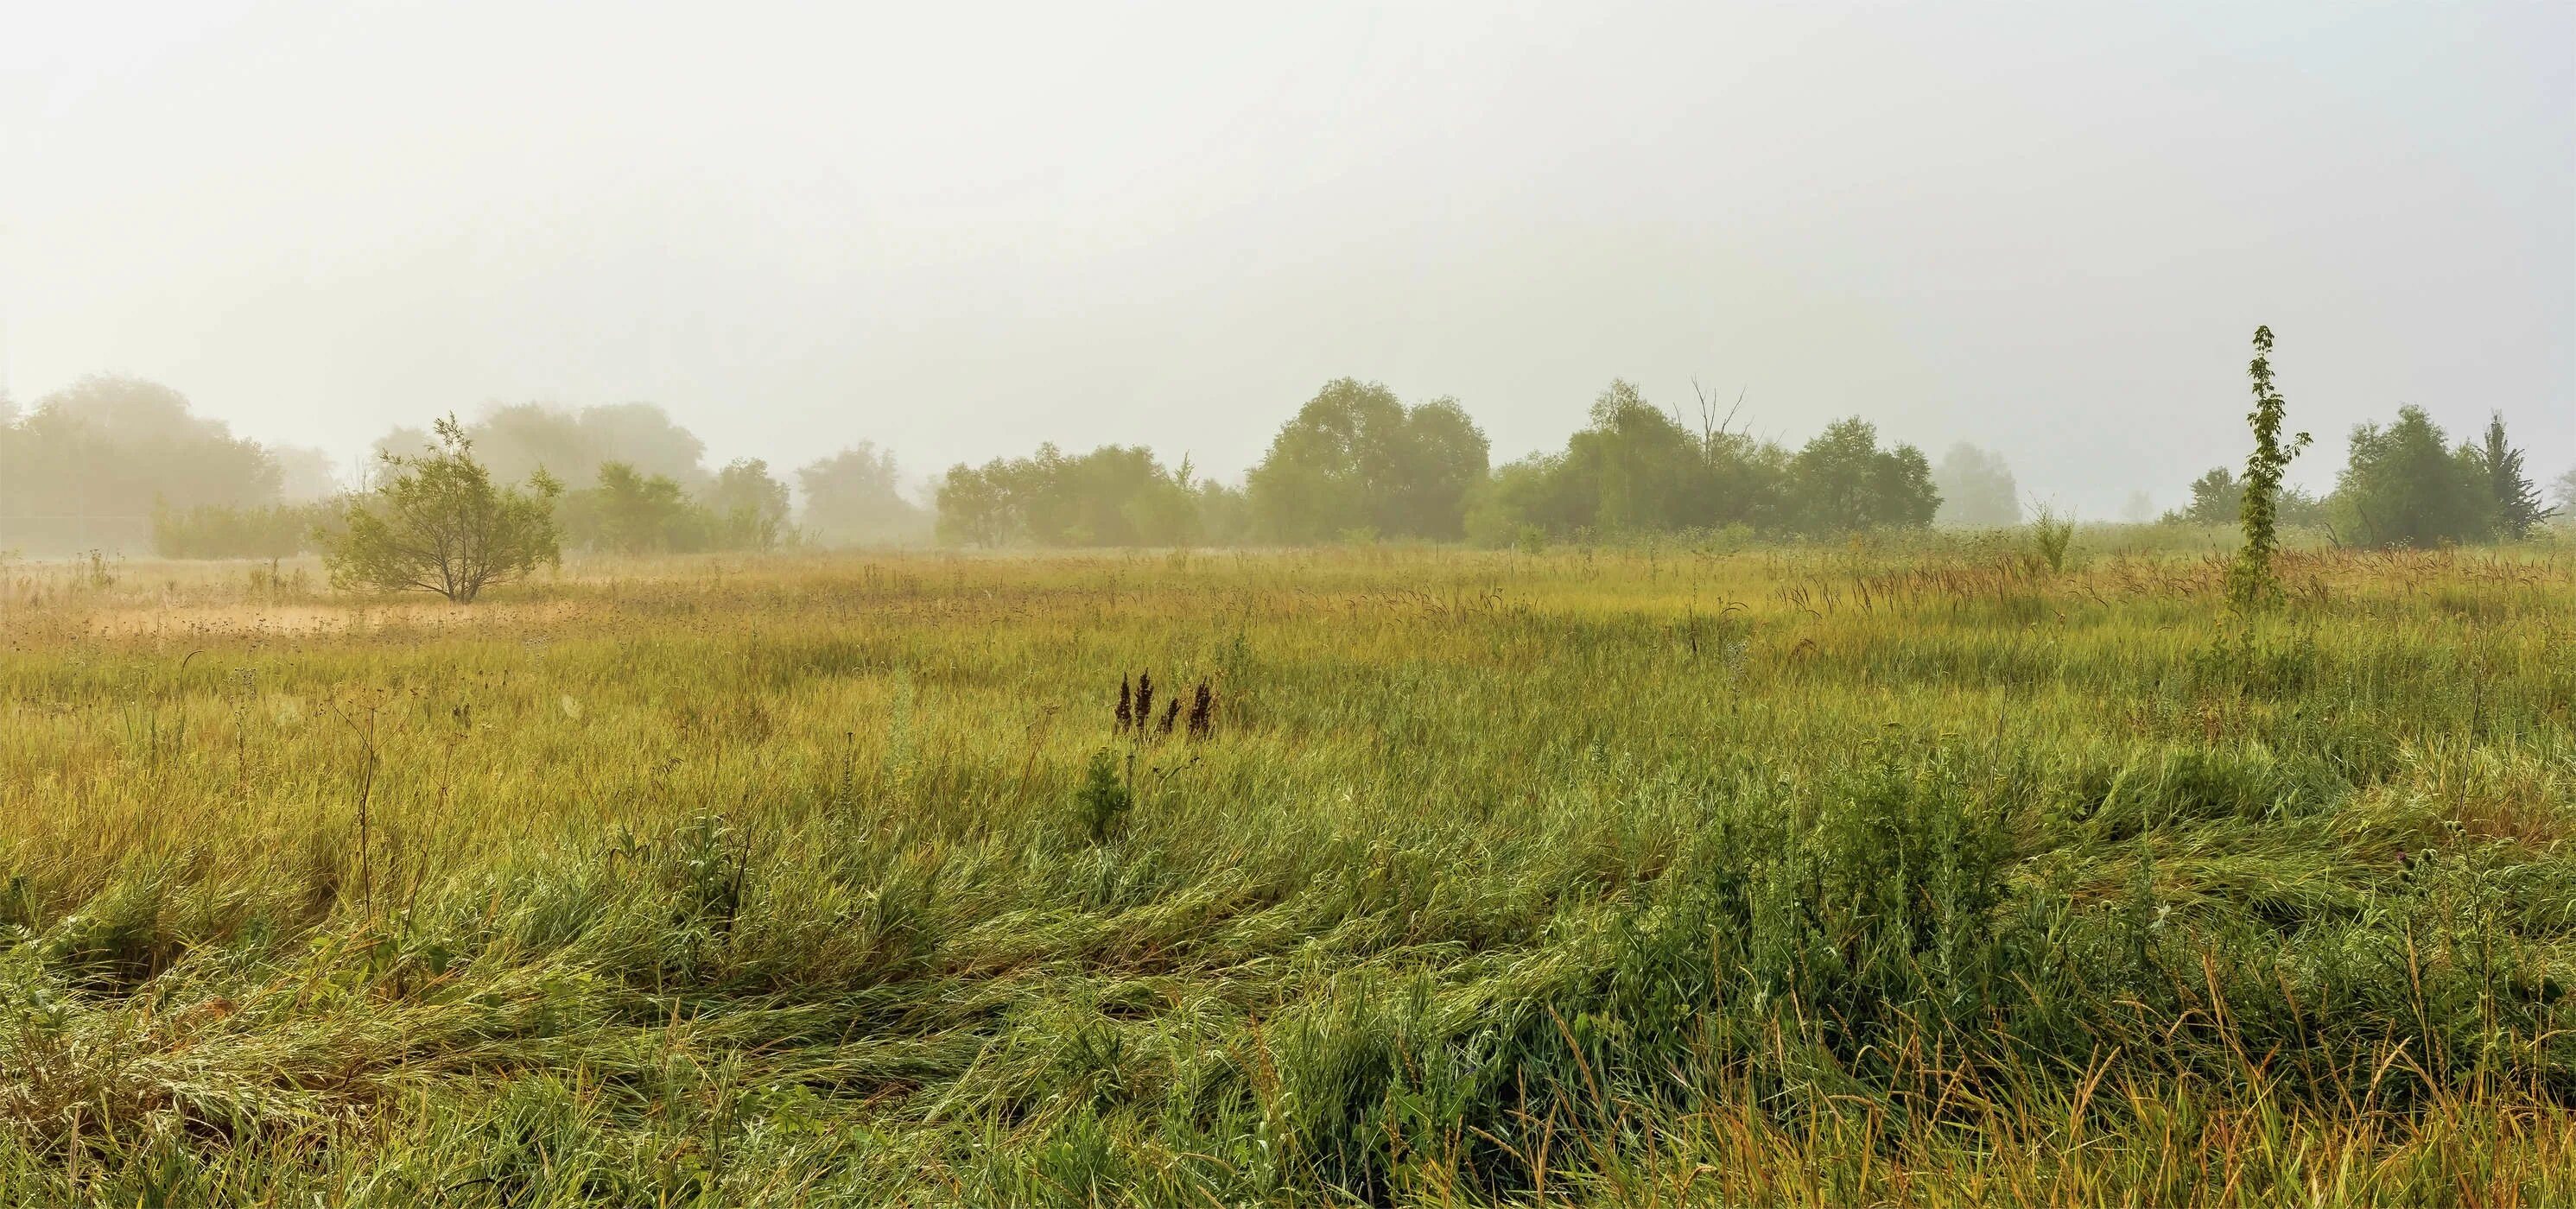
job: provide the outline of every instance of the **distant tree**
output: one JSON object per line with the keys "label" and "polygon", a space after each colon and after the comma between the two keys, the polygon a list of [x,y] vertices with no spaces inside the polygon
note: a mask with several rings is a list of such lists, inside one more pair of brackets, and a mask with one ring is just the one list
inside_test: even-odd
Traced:
{"label": "distant tree", "polygon": [[2487,478],[2473,447],[2447,448],[2445,436],[2420,407],[2405,406],[2387,427],[2364,423],[2353,430],[2347,461],[2332,501],[2339,534],[2353,544],[2378,547],[2474,542],[2491,534],[2494,524],[2494,505]]}
{"label": "distant tree", "polygon": [[1329,382],[1281,428],[1261,462],[1248,473],[1246,491],[1255,531],[1272,540],[1299,542],[1330,540],[1361,529],[1393,536],[1452,538],[1461,535],[1468,496],[1486,475],[1489,446],[1484,435],[1454,401],[1443,399],[1409,409],[1382,385],[1345,378]]}
{"label": "distant tree", "polygon": [[928,535],[929,524],[923,510],[902,495],[898,466],[892,454],[864,441],[857,445],[808,464],[795,473],[803,499],[801,524],[811,538],[829,544],[877,543],[911,541]]}
{"label": "distant tree", "polygon": [[1048,442],[1031,458],[993,461],[982,467],[953,466],[938,488],[939,534],[943,541],[990,545],[1022,540],[1048,546],[1159,546],[1192,544],[1199,540],[1199,487],[1191,481],[1189,463],[1166,470],[1147,447],[1106,446],[1070,457]]}
{"label": "distant tree", "polygon": [[765,461],[758,459],[737,459],[720,470],[704,499],[715,526],[716,544],[722,548],[768,550],[777,547],[786,531],[790,499],[788,487],[771,476]]}
{"label": "distant tree", "polygon": [[499,406],[468,426],[467,437],[474,442],[480,460],[504,481],[517,481],[541,467],[565,481],[575,484],[594,480],[603,464],[623,459],[601,448],[593,435],[584,431],[577,412],[541,404],[527,403]]}
{"label": "distant tree", "polygon": [[1409,409],[1403,438],[1396,452],[1397,473],[1378,526],[1385,533],[1447,540],[1461,537],[1467,500],[1489,472],[1490,441],[1456,400],[1442,397]]}
{"label": "distant tree", "polygon": [[1201,540],[1216,545],[1239,544],[1250,540],[1254,533],[1249,499],[1243,487],[1221,483],[1212,478],[1202,478],[1195,488],[1195,503]]}
{"label": "distant tree", "polygon": [[[2166,522],[2233,527],[2241,524],[2243,484],[2230,469],[2218,466],[2189,485],[2191,501],[2186,507],[2164,514]],[[2276,524],[2287,527],[2314,528],[2329,525],[2325,502],[2305,489],[2285,485],[2276,493],[2274,507]]]}
{"label": "distant tree", "polygon": [[1015,509],[1025,536],[1041,544],[1055,546],[1118,546],[1180,544],[1190,540],[1184,479],[1166,473],[1147,447],[1102,446],[1086,454],[1068,457],[1047,443],[1034,458],[1018,464],[1007,481],[1019,497]]}
{"label": "distant tree", "polygon": [[124,377],[91,377],[43,398],[17,426],[8,481],[28,487],[52,486],[58,495],[80,495],[97,511],[126,510],[143,513],[156,498],[182,508],[207,504],[237,506],[267,503],[277,498],[281,476],[275,457],[255,442],[233,436],[224,422],[194,415],[185,396],[161,384]]}
{"label": "distant tree", "polygon": [[679,484],[666,476],[645,474],[620,461],[600,466],[594,486],[568,494],[560,511],[564,537],[581,546],[629,555],[688,552],[706,548],[710,543],[712,519],[690,499]]}
{"label": "distant tree", "polygon": [[1702,423],[1700,445],[1704,471],[1699,490],[1699,502],[1690,512],[1690,525],[1711,528],[1777,529],[1787,524],[1788,494],[1793,456],[1779,445],[1754,439],[1749,433],[1731,432]]}
{"label": "distant tree", "polygon": [[2130,493],[2122,508],[2122,519],[2129,524],[2146,524],[2156,521],[2156,514],[2152,499],[2147,491],[2140,489]]}
{"label": "distant tree", "polygon": [[2556,480],[2553,490],[2559,515],[2576,520],[2576,467],[2572,467]]}
{"label": "distant tree", "polygon": [[1678,412],[1654,407],[1633,384],[1616,379],[1592,402],[1586,427],[1571,435],[1563,452],[1537,454],[1497,469],[1469,501],[1467,526],[1471,540],[1490,546],[1516,544],[1538,536],[1776,526],[1783,519],[1790,458],[1781,449],[1734,430],[1704,393],[1695,425]]}
{"label": "distant tree", "polygon": [[2217,466],[2189,484],[2190,503],[2166,518],[2195,524],[2217,526],[2235,526],[2240,519],[2243,488],[2232,470]]}
{"label": "distant tree", "polygon": [[377,487],[342,504],[341,525],[320,535],[325,563],[334,586],[385,591],[430,590],[458,603],[471,603],[486,587],[513,580],[558,559],[558,540],[552,505],[561,486],[541,470],[532,474],[526,490],[496,486],[489,471],[475,459],[465,430],[451,415],[434,425],[436,447],[420,454],[384,454]]}
{"label": "distant tree", "polygon": [[281,471],[280,498],[289,503],[302,503],[329,499],[339,494],[344,489],[330,456],[321,449],[299,446],[278,446],[271,449]]}
{"label": "distant tree", "polygon": [[2021,523],[2021,506],[2015,478],[2001,456],[1962,441],[1952,446],[1934,468],[1931,478],[1941,500],[1935,520],[1942,525],[1970,528],[2008,528]]}
{"label": "distant tree", "polygon": [[1246,477],[1256,531],[1273,540],[1293,543],[1331,540],[1346,532],[1375,524],[1396,484],[1399,446],[1406,416],[1402,401],[1381,385],[1345,378],[1329,382],[1278,431],[1265,455]]}
{"label": "distant tree", "polygon": [[1856,418],[1836,422],[1802,448],[1789,464],[1792,505],[1798,527],[1812,536],[1876,528],[1921,528],[1929,525],[1941,503],[1926,458],[1911,444],[1881,451],[1874,426]]}
{"label": "distant tree", "polygon": [[936,533],[941,542],[993,547],[1011,540],[1018,528],[1008,464],[997,459],[980,468],[958,463],[947,472],[936,490],[937,514]]}
{"label": "distant tree", "polygon": [[1589,526],[1597,508],[1597,499],[1586,493],[1567,471],[1565,454],[1536,454],[1495,468],[1470,501],[1465,519],[1468,539],[1479,545],[1498,548],[1513,544],[1524,531],[1563,535]]}
{"label": "distant tree", "polygon": [[1677,417],[1651,405],[1631,383],[1615,379],[1592,404],[1589,426],[1569,438],[1567,470],[1578,480],[1590,480],[1591,524],[1607,532],[1642,532],[1685,528],[1703,519],[1706,500],[1703,480],[1706,467],[1698,442]]}
{"label": "distant tree", "polygon": [[371,444],[369,462],[361,474],[363,487],[372,486],[372,479],[383,469],[387,455],[402,457],[437,450],[438,442],[430,431],[405,425],[397,425]]}
{"label": "distant tree", "polygon": [[601,465],[608,461],[625,462],[643,475],[665,477],[694,493],[704,487],[710,478],[703,465],[705,446],[699,438],[673,420],[661,406],[647,403],[627,403],[585,407],[578,414],[579,427]]}
{"label": "distant tree", "polygon": [[157,383],[126,377],[90,377],[40,399],[0,433],[0,517],[6,517],[11,545],[72,547],[85,544],[143,543],[149,536],[148,518],[163,509],[259,507],[278,501],[281,475],[276,458],[258,443],[234,436],[223,422],[195,415],[184,395]]}
{"label": "distant tree", "polygon": [[202,505],[187,510],[158,507],[151,520],[154,551],[166,558],[210,559],[290,557],[317,548],[318,533],[333,520],[335,509],[330,503],[308,502],[241,507]]}
{"label": "distant tree", "polygon": [[[703,488],[710,479],[703,467],[704,443],[653,404],[634,403],[588,407],[576,410],[531,403],[500,406],[465,428],[481,459],[500,481],[519,481],[542,467],[551,475],[574,482],[589,481],[609,462],[624,463],[646,477],[666,477],[690,492]],[[376,443],[378,450],[408,455],[436,445],[433,436],[415,429],[398,428]]]}
{"label": "distant tree", "polygon": [[2472,448],[2473,462],[2486,487],[2493,527],[2498,535],[2514,540],[2521,540],[2555,511],[2543,505],[2540,493],[2524,473],[2524,451],[2509,446],[2500,412],[2493,412],[2481,444]]}

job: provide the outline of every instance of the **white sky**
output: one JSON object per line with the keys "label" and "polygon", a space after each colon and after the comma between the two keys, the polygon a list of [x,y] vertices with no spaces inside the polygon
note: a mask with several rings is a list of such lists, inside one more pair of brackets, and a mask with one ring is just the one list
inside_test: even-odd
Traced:
{"label": "white sky", "polygon": [[1144,442],[1231,475],[1327,377],[1377,378],[1411,399],[1456,394],[1494,437],[1498,460],[1559,443],[1614,374],[1664,403],[1743,388],[1756,430],[1796,441],[1850,412],[1932,452],[1964,437],[2004,452],[2028,493],[2107,518],[2138,487],[2170,506],[2199,469],[2241,460],[2247,335],[2271,323],[2294,422],[2322,439],[2294,477],[2329,481],[2348,425],[2419,402],[2459,436],[2500,406],[2547,475],[2576,460],[2576,4],[1230,4],[44,3],[0,0],[0,285],[8,383],[23,403],[95,370],[161,379],[248,435],[353,453],[391,425],[498,401],[661,402],[724,458],[761,455],[784,469],[861,438],[892,446],[916,474],[1035,446]]}

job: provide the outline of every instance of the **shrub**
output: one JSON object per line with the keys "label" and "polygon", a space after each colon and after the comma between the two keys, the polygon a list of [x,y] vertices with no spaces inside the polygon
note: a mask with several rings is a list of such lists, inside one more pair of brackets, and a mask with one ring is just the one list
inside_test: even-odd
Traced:
{"label": "shrub", "polygon": [[155,551],[164,557],[198,559],[254,558],[273,559],[301,555],[317,546],[319,530],[335,516],[330,505],[279,505],[236,507],[205,505],[178,511],[165,505],[156,509],[152,520]]}
{"label": "shrub", "polygon": [[2040,508],[2033,517],[2031,528],[2034,560],[2053,573],[2063,571],[2075,529],[2075,521],[2071,516],[2061,517],[2049,508]]}
{"label": "shrub", "polygon": [[487,469],[475,460],[462,428],[451,415],[436,424],[439,447],[420,455],[381,454],[387,480],[374,490],[345,503],[341,529],[321,534],[325,563],[335,587],[396,591],[433,591],[456,603],[470,603],[488,586],[514,580],[560,557],[552,506],[561,486],[539,470],[526,491],[495,486]]}
{"label": "shrub", "polygon": [[1092,843],[1102,842],[1115,831],[1134,802],[1133,789],[1121,779],[1118,761],[1108,749],[1094,752],[1087,766],[1083,781],[1074,795],[1074,819],[1078,830]]}

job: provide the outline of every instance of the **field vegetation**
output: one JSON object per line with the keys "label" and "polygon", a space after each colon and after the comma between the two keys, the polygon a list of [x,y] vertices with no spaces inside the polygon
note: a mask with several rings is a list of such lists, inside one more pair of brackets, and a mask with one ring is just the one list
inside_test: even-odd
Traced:
{"label": "field vegetation", "polygon": [[1712,539],[1472,550],[1364,544],[1298,552],[572,557],[461,605],[330,593],[313,564],[6,563],[0,583],[0,1195],[10,1203],[373,1204],[2555,1204],[2576,1194],[2576,566],[2561,549],[2341,551],[2293,542],[2271,559],[2281,603],[2241,614],[2226,604],[2232,542],[2201,531],[2073,529],[1741,547]]}

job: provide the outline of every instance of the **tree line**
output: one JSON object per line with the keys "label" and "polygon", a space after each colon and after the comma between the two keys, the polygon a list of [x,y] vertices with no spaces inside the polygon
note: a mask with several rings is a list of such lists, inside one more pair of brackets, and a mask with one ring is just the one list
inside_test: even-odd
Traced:
{"label": "tree line", "polygon": [[1752,533],[1827,535],[1864,529],[1925,527],[1934,521],[1942,500],[1926,457],[1911,445],[1885,446],[1867,421],[1844,419],[1795,451],[1734,430],[1709,413],[1697,427],[1649,403],[1632,384],[1615,380],[1591,406],[1588,425],[1570,437],[1565,448],[1494,467],[1486,436],[1454,399],[1407,405],[1384,386],[1345,378],[1330,382],[1285,423],[1240,486],[1192,477],[1188,463],[1166,468],[1147,447],[1109,446],[1075,456],[1046,444],[1030,457],[951,467],[936,489],[937,530],[948,541],[985,545],[1154,545],[1245,542],[1290,545],[1385,538],[1501,544],[1540,542],[1584,535],[1736,528]]}
{"label": "tree line", "polygon": [[[1869,530],[2012,527],[2026,518],[2011,471],[1999,455],[1962,441],[1932,464],[1915,445],[1885,443],[1866,419],[1840,419],[1797,448],[1752,436],[1703,394],[1692,413],[1651,404],[1633,384],[1613,380],[1563,447],[1494,467],[1488,439],[1454,399],[1408,405],[1381,385],[1343,378],[1329,383],[1284,424],[1240,486],[1193,477],[1187,460],[1168,468],[1145,446],[1105,446],[1083,455],[1043,444],[1033,456],[951,467],[936,489],[937,534],[948,542],[973,545],[1126,546],[1250,543],[1292,545],[1387,538],[1525,546],[1589,536],[1710,531],[1749,539],[1818,538]],[[2336,544],[2365,547],[2424,546],[2526,538],[2549,517],[2576,510],[2576,468],[2557,482],[2558,506],[2546,507],[2498,413],[2478,441],[2453,444],[2419,407],[2402,407],[2393,423],[2356,426],[2336,487],[2324,497],[2286,486],[2268,494],[2280,527],[2315,531]],[[2190,503],[2165,515],[2166,523],[2237,526],[2247,490],[2232,470],[2217,468],[2189,485]]]}
{"label": "tree line", "polygon": [[[21,410],[0,397],[0,549],[141,545],[173,557],[279,557],[317,549],[323,533],[345,526],[348,494],[375,491],[390,468],[459,440],[496,483],[526,486],[546,502],[557,539],[569,548],[635,554],[932,541],[979,546],[1293,545],[1390,539],[1505,546],[1648,533],[1706,532],[1753,539],[1820,538],[1864,530],[2015,526],[2026,510],[2002,457],[1963,441],[1932,462],[1914,445],[1885,442],[1866,419],[1844,418],[1797,447],[1755,437],[1704,394],[1690,411],[1656,405],[1625,380],[1605,387],[1563,446],[1496,466],[1487,436],[1454,398],[1408,404],[1382,385],[1346,378],[1329,382],[1279,427],[1260,461],[1236,483],[1204,476],[1141,445],[1107,445],[1076,454],[1046,443],[1029,455],[950,467],[916,503],[892,454],[865,441],[780,476],[758,458],[708,468],[704,442],[654,405],[502,406],[445,434],[401,427],[376,443],[376,460],[343,483],[319,450],[264,446],[194,413],[178,391],[140,379],[94,376]],[[2453,444],[2419,407],[2401,407],[2394,422],[2357,426],[2334,490],[2321,496],[2286,487],[2272,496],[2278,524],[2356,546],[2428,545],[2519,538],[2576,503],[2576,469],[2559,479],[2548,507],[2498,414],[2479,440]],[[2220,467],[2197,479],[2167,522],[2235,525],[2246,491],[2235,473]]]}
{"label": "tree line", "polygon": [[338,492],[329,457],[316,449],[266,446],[234,435],[223,421],[195,415],[184,396],[161,384],[129,378],[93,377],[46,396],[24,411],[0,393],[0,548],[69,549],[139,545],[161,536],[191,543],[206,526],[178,521],[177,517],[237,514],[247,527],[289,534],[284,554],[296,550],[311,519],[293,510]]}
{"label": "tree line", "polygon": [[[2492,414],[2479,440],[2453,443],[2421,408],[2409,405],[2389,424],[2364,423],[2351,431],[2346,461],[2331,492],[2321,496],[2290,486],[2273,492],[2275,515],[2281,527],[2320,530],[2335,544],[2370,548],[2423,547],[2525,539],[2550,518],[2576,512],[2576,467],[2564,473],[2555,486],[2556,505],[2549,505],[2526,471],[2526,452],[2510,443],[2501,412]],[[2189,485],[2190,503],[2165,515],[2168,521],[2215,525],[2236,524],[2245,504],[2246,484],[2232,470],[2215,467]]]}
{"label": "tree line", "polygon": [[[0,395],[0,549],[150,548],[167,557],[285,557],[318,549],[322,534],[344,524],[347,497],[374,490],[393,462],[441,447],[439,434],[400,427],[375,443],[374,459],[343,479],[320,450],[267,445],[234,435],[223,421],[196,415],[184,396],[164,385],[130,377],[96,376],[44,397],[23,411]],[[774,549],[784,545],[894,543],[926,540],[932,531],[928,511],[907,496],[893,455],[864,442],[796,469],[794,492],[759,459],[740,459],[709,471],[703,441],[649,403],[568,409],[524,404],[501,407],[457,430],[479,464],[501,483],[544,483],[562,541],[576,548],[625,553]]]}

